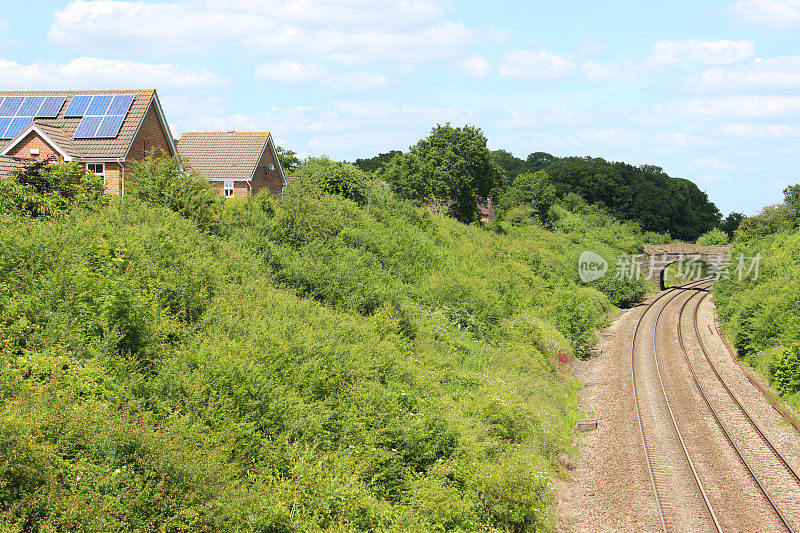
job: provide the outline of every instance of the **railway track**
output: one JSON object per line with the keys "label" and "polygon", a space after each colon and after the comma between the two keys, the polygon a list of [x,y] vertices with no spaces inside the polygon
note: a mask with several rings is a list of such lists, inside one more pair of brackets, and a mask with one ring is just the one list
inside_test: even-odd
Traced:
{"label": "railway track", "polygon": [[[681,304],[678,316],[677,340],[696,387],[724,438],[735,451],[739,461],[785,529],[794,532],[793,528],[767,486],[777,480],[775,471],[780,469],[784,485],[789,477],[796,488],[800,486],[800,477],[742,405],[715,366],[701,335],[698,323],[698,309],[707,296],[712,280],[705,279],[666,291],[651,302],[638,319],[631,344],[631,371],[634,401],[641,440],[660,523],[665,532],[671,529],[709,529],[721,532],[722,526],[691,453],[691,428],[685,437],[676,418],[659,362],[658,329],[663,314],[672,301],[688,291],[695,292]],[[694,340],[700,349],[688,349],[682,329],[684,313],[690,303],[694,302],[693,324]],[[765,470],[771,473],[768,481],[761,473],[765,471],[763,452],[752,452],[756,442],[769,449],[768,453],[779,466],[771,465]],[[642,325],[653,318],[652,343],[636,343],[648,330]],[[722,410],[713,406],[723,393],[731,405]],[[711,399],[705,390],[712,382],[726,392],[716,391]],[[706,472],[705,481],[710,487],[721,481]],[[737,415],[732,423],[726,424],[725,419],[733,409]],[[702,361],[693,363],[690,352],[696,357],[703,357]],[[759,459],[755,465],[751,464],[754,458]],[[787,496],[781,493],[784,502]]]}

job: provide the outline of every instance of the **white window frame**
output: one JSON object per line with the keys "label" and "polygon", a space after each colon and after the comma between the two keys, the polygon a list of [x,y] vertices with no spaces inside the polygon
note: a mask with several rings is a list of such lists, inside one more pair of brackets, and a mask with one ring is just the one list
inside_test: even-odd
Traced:
{"label": "white window frame", "polygon": [[224,180],[223,183],[223,192],[225,198],[233,198],[235,195],[235,182],[232,180]]}
{"label": "white window frame", "polygon": [[[105,163],[87,163],[87,172],[92,172],[103,179],[105,184]],[[97,171],[97,167],[99,167],[100,171]]]}

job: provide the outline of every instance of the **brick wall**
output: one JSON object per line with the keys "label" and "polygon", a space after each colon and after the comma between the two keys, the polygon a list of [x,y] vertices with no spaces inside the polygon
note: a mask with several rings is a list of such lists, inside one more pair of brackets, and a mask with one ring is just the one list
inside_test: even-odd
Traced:
{"label": "brick wall", "polygon": [[[12,157],[31,158],[39,160],[49,157],[60,157],[57,151],[34,131],[32,131],[7,154]],[[30,149],[39,149],[39,155],[31,155]]]}
{"label": "brick wall", "polygon": [[[256,170],[252,183],[252,191],[253,195],[257,194],[262,188],[267,188],[275,195],[279,195],[282,191],[283,185],[280,173],[278,169],[278,163],[274,160],[272,146],[268,145],[264,152]],[[269,164],[273,164],[275,170],[269,171]]]}
{"label": "brick wall", "polygon": [[[239,198],[246,198],[250,193],[250,188],[246,181],[234,181],[234,197]],[[224,181],[211,181],[212,185],[218,189],[219,189],[221,194],[224,194]]]}
{"label": "brick wall", "polygon": [[107,193],[118,195],[122,193],[122,186],[121,165],[116,163],[105,163],[105,178],[104,180]]}
{"label": "brick wall", "polygon": [[132,144],[128,153],[127,160],[139,160],[144,158],[146,154],[152,150],[156,150],[156,154],[161,150],[165,156],[170,154],[170,147],[166,133],[162,127],[154,104],[151,104],[146,114],[139,130]]}

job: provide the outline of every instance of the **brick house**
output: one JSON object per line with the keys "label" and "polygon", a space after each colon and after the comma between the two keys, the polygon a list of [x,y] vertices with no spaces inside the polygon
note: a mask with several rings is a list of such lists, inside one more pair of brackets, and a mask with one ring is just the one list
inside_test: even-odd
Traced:
{"label": "brick house", "polygon": [[266,187],[275,195],[279,195],[287,184],[287,180],[282,168],[270,132],[230,132],[188,132],[183,134],[177,145],[178,152],[189,167],[210,181],[221,190],[226,198],[254,195]]}
{"label": "brick house", "polygon": [[124,194],[125,168],[130,161],[142,159],[148,152],[173,156],[177,150],[155,90],[85,90],[81,91],[0,91],[0,177],[11,174],[9,170],[18,168],[21,162],[35,162],[49,157],[81,163],[84,168],[102,176],[108,193]]}

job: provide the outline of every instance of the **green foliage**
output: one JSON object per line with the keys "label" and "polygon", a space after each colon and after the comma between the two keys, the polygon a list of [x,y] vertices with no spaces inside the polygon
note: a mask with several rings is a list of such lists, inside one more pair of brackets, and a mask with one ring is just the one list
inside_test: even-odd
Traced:
{"label": "green foliage", "polygon": [[644,298],[647,292],[646,284],[641,280],[635,279],[631,277],[618,277],[614,271],[609,271],[606,275],[595,281],[589,285],[607,296],[613,305],[626,308],[630,307]]}
{"label": "green foliage", "polygon": [[443,206],[446,212],[461,222],[468,223],[477,220],[477,199],[491,197],[492,191],[501,185],[502,173],[487,147],[485,137],[480,129],[473,126],[453,127],[448,124],[434,127],[429,137],[421,140],[406,153],[390,160],[381,170],[380,176],[390,184],[399,197],[427,204],[433,203]]}
{"label": "green foliage", "polygon": [[720,229],[726,233],[729,240],[733,239],[734,233],[739,227],[744,218],[745,218],[743,214],[738,212],[732,212],[722,221],[720,225]]}
{"label": "green foliage", "polygon": [[800,407],[798,368],[798,353],[797,340],[800,336],[800,231],[795,228],[787,204],[766,207],[758,216],[745,218],[737,231],[733,243],[733,256],[761,257],[757,280],[752,275],[739,277],[735,271],[736,259],[729,279],[722,278],[715,289],[715,300],[718,306],[720,318],[740,356],[747,360],[758,370],[769,376],[776,387],[793,406]]}
{"label": "green foliage", "polygon": [[547,222],[550,209],[555,201],[555,189],[551,184],[547,175],[543,170],[533,173],[528,172],[519,175],[515,178],[511,187],[507,189],[499,199],[498,208],[500,215],[512,208],[522,205],[528,206],[541,223]]}
{"label": "green foliage", "polygon": [[302,195],[325,193],[339,195],[354,201],[362,206],[367,200],[372,180],[366,173],[357,167],[346,163],[334,162],[325,157],[308,159],[296,171],[294,187]]}
{"label": "green foliage", "polygon": [[753,217],[747,217],[742,220],[738,228],[736,240],[746,241],[760,237],[765,237],[776,234],[789,231],[794,225],[791,213],[786,203],[764,207],[760,213]]}
{"label": "green foliage", "polygon": [[599,158],[582,157],[559,158],[545,167],[560,196],[572,193],[578,194],[591,204],[598,203],[608,208],[613,215],[623,219],[637,221],[645,231],[666,232],[681,240],[693,241],[700,235],[719,225],[720,215],[716,207],[695,184],[687,180],[669,177],[661,168],[650,165],[634,166],[623,163],[612,163]]}
{"label": "green foliage", "polygon": [[528,165],[526,161],[516,157],[511,153],[501,149],[499,150],[491,151],[492,156],[497,164],[505,175],[512,182],[516,176],[528,171]]}
{"label": "green foliage", "polygon": [[0,179],[0,214],[23,214],[35,218],[40,217],[44,218],[56,216],[73,207],[92,209],[100,208],[108,203],[108,198],[103,194],[105,189],[102,179],[93,173],[85,175],[82,166],[77,162],[62,163],[45,160],[32,165],[25,170],[8,179]]}
{"label": "green foliage", "polygon": [[300,161],[295,151],[289,150],[277,145],[276,150],[281,166],[285,172],[290,173],[294,172],[300,167]]}
{"label": "green foliage", "polygon": [[784,202],[787,207],[789,212],[795,223],[796,226],[800,220],[800,183],[786,187],[784,190]]}
{"label": "green foliage", "polygon": [[[558,474],[558,455],[568,451],[578,417],[574,382],[556,367],[558,353],[579,353],[592,342],[593,329],[605,324],[615,289],[585,287],[576,282],[576,259],[583,249],[596,249],[608,257],[641,247],[640,230],[587,205],[579,214],[555,205],[552,232],[535,223],[497,223],[504,231],[490,232],[418,209],[347,165],[314,160],[298,172],[299,185],[278,198],[266,193],[220,205],[172,160],[149,160],[137,168],[135,191],[106,209],[71,209],[51,219],[5,214],[0,230],[0,522],[9,531],[225,530],[312,531],[324,529],[372,531],[534,531],[554,528],[552,479]],[[175,197],[181,189],[210,202],[181,202]]]}
{"label": "green foliage", "polygon": [[783,349],[781,353],[770,362],[769,367],[770,374],[774,383],[778,390],[785,394],[795,393],[800,391],[800,344],[795,343],[790,346]]}
{"label": "green foliage", "polygon": [[402,155],[402,152],[397,150],[391,150],[386,153],[381,153],[377,156],[370,158],[362,158],[356,159],[354,165],[364,171],[370,173],[379,171],[381,168],[395,157]]}
{"label": "green foliage", "polygon": [[673,241],[669,233],[659,233],[648,231],[644,232],[642,237],[644,243],[650,245],[667,244],[671,244]]}
{"label": "green foliage", "polygon": [[157,157],[154,153],[150,153],[144,159],[133,162],[127,176],[129,184],[127,194],[135,198],[155,204],[164,206],[181,215],[194,221],[205,231],[219,231],[219,216],[222,198],[219,191],[207,180],[195,172],[187,169],[179,156],[168,157]]}
{"label": "green foliage", "polygon": [[719,228],[713,228],[713,229],[705,233],[698,237],[696,243],[700,245],[727,245],[729,241],[727,234]]}

